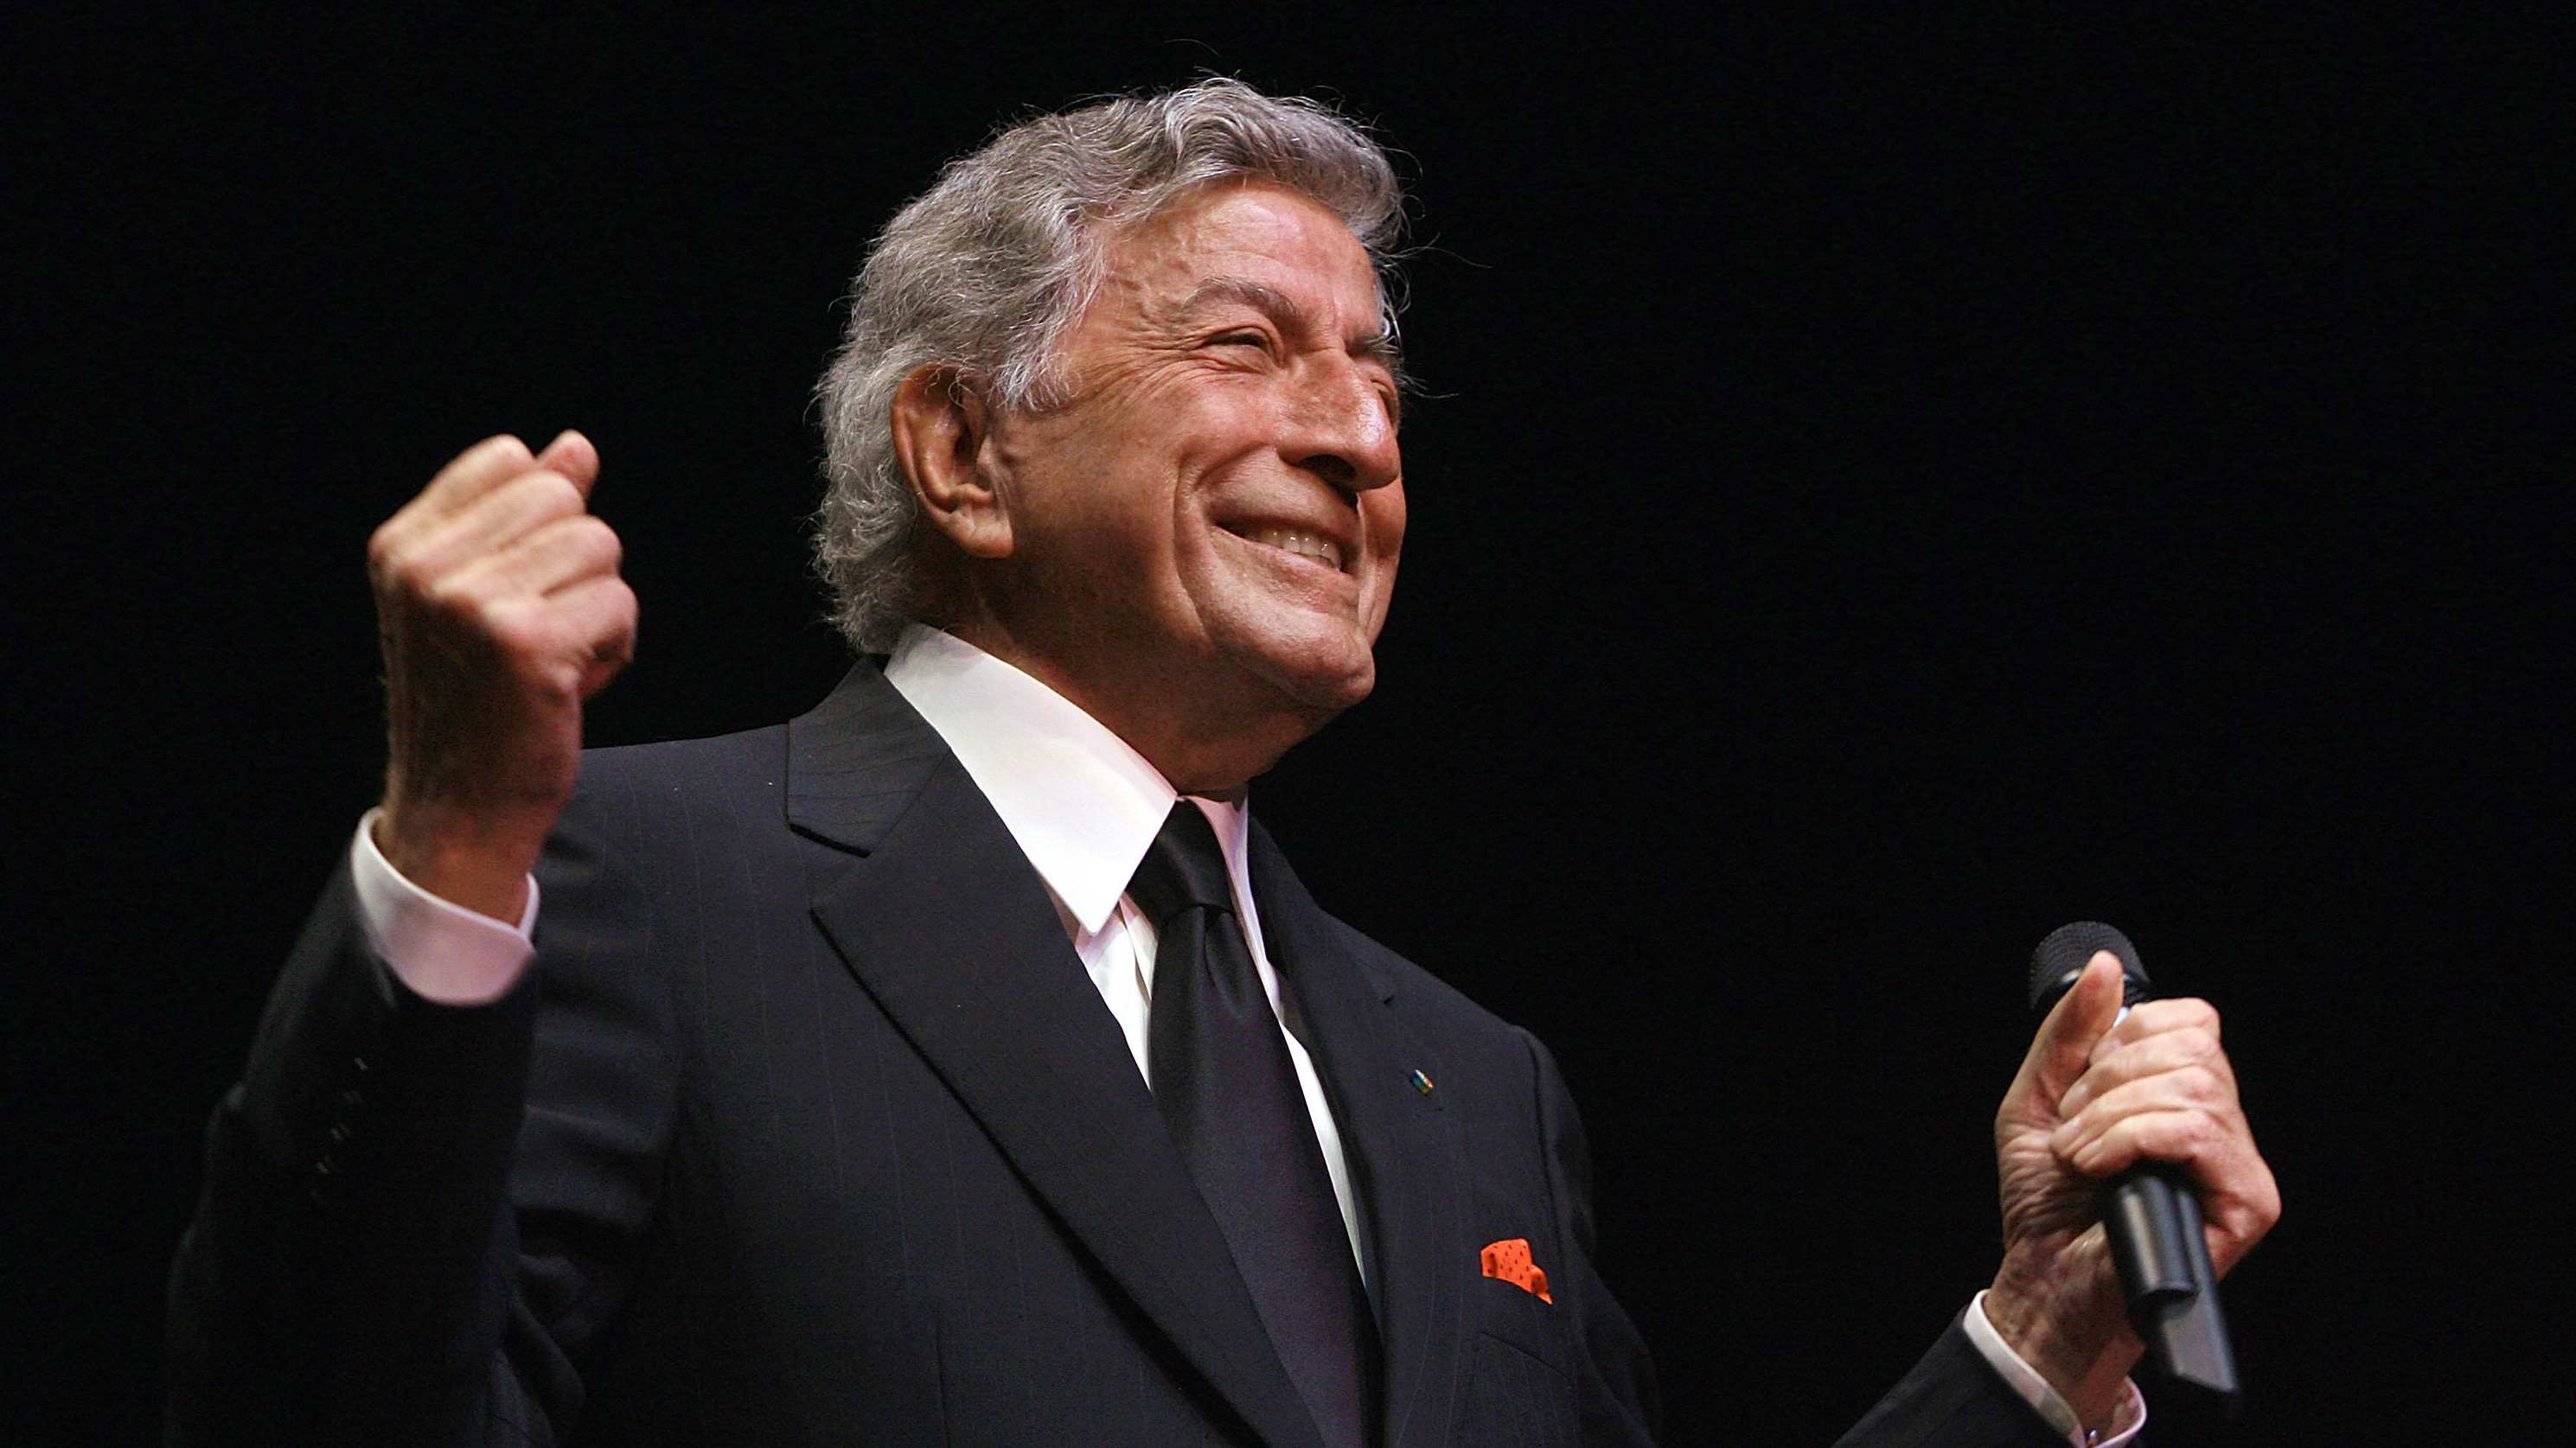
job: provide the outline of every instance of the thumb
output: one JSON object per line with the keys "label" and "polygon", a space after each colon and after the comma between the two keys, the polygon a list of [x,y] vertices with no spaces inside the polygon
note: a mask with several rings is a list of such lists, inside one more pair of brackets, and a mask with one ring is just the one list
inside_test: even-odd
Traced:
{"label": "thumb", "polygon": [[557,435],[533,461],[531,468],[553,471],[565,477],[587,498],[597,478],[600,462],[595,446],[580,431],[568,429]]}
{"label": "thumb", "polygon": [[2093,1048],[2116,1024],[2124,995],[2122,970],[2116,957],[2107,951],[2098,951],[2040,1026],[2009,1095],[2014,1105],[2053,1117],[2057,1103],[2087,1068]]}

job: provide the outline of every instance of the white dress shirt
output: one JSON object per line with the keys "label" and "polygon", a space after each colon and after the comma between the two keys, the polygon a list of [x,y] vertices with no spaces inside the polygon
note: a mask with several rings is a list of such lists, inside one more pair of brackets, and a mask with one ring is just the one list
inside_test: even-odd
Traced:
{"label": "white dress shirt", "polygon": [[[1150,1085],[1148,1033],[1157,938],[1155,926],[1125,896],[1127,884],[1179,795],[1151,764],[1102,724],[1034,678],[951,635],[915,624],[906,630],[886,668],[887,679],[946,742],[1047,885],[1075,950]],[[486,1004],[506,993],[530,959],[540,899],[532,876],[522,917],[515,927],[429,894],[391,868],[372,840],[372,811],[352,842],[352,869],[359,909],[370,944],[409,989],[447,1004]],[[1287,1024],[1277,973],[1267,955],[1247,872],[1248,813],[1241,805],[1193,797],[1223,848],[1251,955],[1274,1009],[1314,1127],[1356,1260],[1360,1259],[1355,1211],[1339,1133],[1309,1053]],[[1981,1292],[1963,1321],[1970,1340],[2004,1380],[2077,1448],[2123,1448],[2143,1424],[2146,1410],[2133,1384],[2112,1436],[2090,1441],[2061,1395],[2004,1343],[1983,1314]]]}
{"label": "white dress shirt", "polygon": [[[948,634],[914,624],[906,630],[886,668],[887,679],[946,741],[1048,887],[1076,951],[1150,1085],[1148,1030],[1157,942],[1156,926],[1126,897],[1127,884],[1180,796],[1149,762],[1102,724],[1033,677]],[[1241,805],[1193,797],[1221,845],[1250,953],[1274,1012],[1285,1014],[1278,976],[1268,957],[1248,875],[1248,813]],[[1354,1253],[1359,1258],[1355,1210],[1340,1136],[1309,1053],[1283,1020],[1282,1031]]]}

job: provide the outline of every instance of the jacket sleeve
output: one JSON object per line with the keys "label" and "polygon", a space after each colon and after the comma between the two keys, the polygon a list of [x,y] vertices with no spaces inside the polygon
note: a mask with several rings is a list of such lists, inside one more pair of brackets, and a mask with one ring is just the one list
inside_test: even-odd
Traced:
{"label": "jacket sleeve", "polygon": [[604,833],[576,807],[547,849],[537,958],[508,995],[486,1006],[443,1006],[414,994],[368,949],[346,864],[331,880],[274,988],[242,1078],[219,1103],[208,1129],[202,1196],[174,1263],[169,1319],[169,1440],[174,1444],[550,1444],[563,1438],[581,1403],[581,1351],[617,1309],[639,1259],[671,1113],[668,1020],[648,971],[650,913],[607,865]]}
{"label": "jacket sleeve", "polygon": [[1836,1448],[2065,1448],[2065,1443],[1979,1354],[1956,1318],[1915,1366],[1862,1420],[1839,1440]]}
{"label": "jacket sleeve", "polygon": [[1533,1037],[1523,1033],[1536,1067],[1540,1124],[1560,1241],[1575,1248],[1551,1282],[1553,1293],[1569,1311],[1579,1350],[1576,1356],[1582,1440],[1586,1445],[1650,1445],[1660,1428],[1659,1390],[1652,1362],[1642,1337],[1597,1274],[1589,1151],[1579,1114],[1548,1050]]}

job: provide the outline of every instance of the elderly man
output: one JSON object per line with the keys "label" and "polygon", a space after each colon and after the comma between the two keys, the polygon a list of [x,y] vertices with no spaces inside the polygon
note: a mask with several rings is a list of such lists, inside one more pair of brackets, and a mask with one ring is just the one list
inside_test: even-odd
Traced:
{"label": "elderly man", "polygon": [[[598,459],[584,438],[485,441],[454,461],[372,541],[390,699],[389,781],[280,982],[245,1075],[212,1123],[206,1194],[175,1271],[173,1432],[179,1441],[1431,1445],[1646,1443],[1656,1414],[1645,1348],[1595,1272],[1582,1129],[1544,1048],[1321,911],[1245,808],[1246,781],[1367,692],[1404,532],[1399,368],[1381,280],[1400,196],[1377,147],[1323,108],[1221,81],[1026,122],[960,162],[890,224],[861,273],[847,345],[824,384],[830,458],[820,552],[860,666],[810,715],[744,736],[581,754],[581,706],[627,658],[636,614],[611,532],[585,510]],[[2144,1155],[2188,1162],[2204,1187],[2215,1258],[2232,1263],[2276,1211],[2205,1007],[2169,1002],[2114,1020],[2118,980],[2097,965],[2044,1028],[2000,1118],[2008,1246],[1997,1281],[1857,1434],[1870,1442],[2057,1442],[2134,1424],[2130,1339],[2087,1204],[2090,1181]]]}

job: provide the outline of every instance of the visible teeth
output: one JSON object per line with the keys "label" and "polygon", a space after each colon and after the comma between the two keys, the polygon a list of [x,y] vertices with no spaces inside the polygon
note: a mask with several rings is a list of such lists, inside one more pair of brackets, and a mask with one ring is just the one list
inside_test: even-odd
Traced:
{"label": "visible teeth", "polygon": [[1310,558],[1338,572],[1341,567],[1341,551],[1338,545],[1312,532],[1271,525],[1242,535],[1252,541]]}

